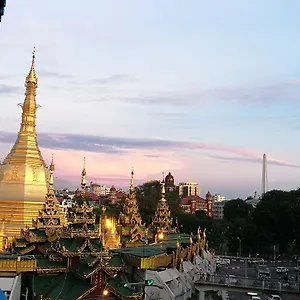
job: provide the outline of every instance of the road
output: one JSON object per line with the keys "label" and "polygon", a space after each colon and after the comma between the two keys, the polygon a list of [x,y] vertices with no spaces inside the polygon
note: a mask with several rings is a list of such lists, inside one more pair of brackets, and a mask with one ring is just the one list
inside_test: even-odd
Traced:
{"label": "road", "polygon": [[[225,267],[221,267],[217,272],[217,274],[225,274],[234,275],[238,277],[243,277],[247,276],[249,278],[256,278],[256,275],[254,266],[249,266],[245,260],[238,259],[234,260],[232,258],[230,266]],[[279,282],[281,275],[276,273],[276,267],[280,266],[283,267],[287,267],[289,270],[289,277],[295,279],[297,273],[294,271],[294,267],[297,265],[295,262],[287,261],[278,261],[276,262],[265,262],[264,265],[267,265],[271,272],[271,279],[278,279]],[[246,295],[246,293],[229,292],[229,299],[236,300],[249,300],[250,297]],[[283,300],[295,300],[300,295],[287,295],[281,296]],[[260,294],[261,299],[266,299],[266,295]]]}

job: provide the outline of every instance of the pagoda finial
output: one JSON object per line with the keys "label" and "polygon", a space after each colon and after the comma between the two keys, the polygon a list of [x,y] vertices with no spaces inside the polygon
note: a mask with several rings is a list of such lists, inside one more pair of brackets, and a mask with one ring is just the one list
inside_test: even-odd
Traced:
{"label": "pagoda finial", "polygon": [[81,193],[82,195],[85,194],[86,184],[86,167],[85,169],[86,163],[86,158],[84,157],[83,167],[81,175],[82,175],[81,178]]}
{"label": "pagoda finial", "polygon": [[164,172],[162,172],[163,178],[162,182],[161,183],[161,189],[162,199],[165,200],[165,185],[164,176]]}
{"label": "pagoda finial", "polygon": [[132,167],[131,175],[130,184],[130,193],[133,193],[134,191],[134,168]]}
{"label": "pagoda finial", "polygon": [[53,197],[54,199],[54,172],[55,166],[54,168],[53,154],[52,156],[52,160],[50,165],[49,168],[50,173],[49,178],[48,190],[47,197],[49,200],[49,197]]}
{"label": "pagoda finial", "polygon": [[29,73],[26,78],[26,87],[27,87],[29,83],[33,83],[33,84],[37,85],[38,81],[38,79],[36,75],[35,68],[35,48],[34,46],[32,53],[32,62],[31,67]]}

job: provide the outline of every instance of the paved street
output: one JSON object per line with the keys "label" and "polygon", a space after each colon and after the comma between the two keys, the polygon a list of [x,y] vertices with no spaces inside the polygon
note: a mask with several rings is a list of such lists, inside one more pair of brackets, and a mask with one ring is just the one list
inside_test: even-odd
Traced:
{"label": "paved street", "polygon": [[[218,270],[217,274],[225,274],[234,275],[238,277],[244,277],[247,275],[248,278],[256,278],[256,275],[254,266],[249,266],[245,261],[238,259],[234,260],[232,259],[230,265],[226,267],[222,267]],[[271,272],[271,279],[281,281],[280,279],[281,275],[276,273],[276,267],[280,266],[281,267],[287,267],[289,270],[289,277],[295,280],[296,274],[298,274],[294,271],[294,267],[297,265],[295,262],[287,261],[277,261],[276,263],[272,262],[266,262],[262,264],[267,265]],[[229,298],[233,300],[248,300],[251,298],[245,293],[229,292]],[[282,296],[282,300],[295,300],[300,295],[286,295]],[[261,299],[266,299],[265,295],[260,294]]]}

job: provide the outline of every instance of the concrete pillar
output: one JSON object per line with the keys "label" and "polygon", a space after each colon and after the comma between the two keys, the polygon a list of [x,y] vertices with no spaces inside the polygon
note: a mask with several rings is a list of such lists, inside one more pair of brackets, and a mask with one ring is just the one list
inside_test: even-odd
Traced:
{"label": "concrete pillar", "polygon": [[209,292],[205,295],[206,297],[205,296],[206,300],[213,300],[211,292]]}
{"label": "concrete pillar", "polygon": [[203,291],[199,290],[198,296],[198,300],[205,300],[205,291]]}

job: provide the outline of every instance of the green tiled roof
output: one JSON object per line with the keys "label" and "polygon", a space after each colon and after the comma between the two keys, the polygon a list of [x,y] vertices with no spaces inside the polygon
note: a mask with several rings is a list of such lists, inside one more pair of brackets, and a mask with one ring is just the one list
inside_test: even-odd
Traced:
{"label": "green tiled roof", "polygon": [[[80,239],[64,239],[66,238],[60,239],[60,245],[67,247],[65,248],[71,252],[76,252],[80,246],[81,247],[84,244],[85,240],[84,238]],[[97,239],[91,239],[90,241],[92,245],[96,250],[96,251],[100,251],[102,248],[102,246],[99,240]],[[84,250],[87,251],[88,248]]]}
{"label": "green tiled roof", "polygon": [[24,238],[18,238],[17,237],[16,242],[21,243],[27,243],[26,239]]}
{"label": "green tiled roof", "polygon": [[97,264],[95,267],[90,266],[87,264],[81,261],[78,261],[76,265],[75,272],[82,276],[83,277],[87,277],[93,270],[97,268]]}
{"label": "green tiled roof", "polygon": [[35,289],[34,292],[39,296],[43,295],[46,298],[54,299],[75,300],[90,289],[92,286],[85,281],[78,278],[71,273],[63,273],[58,275],[52,276],[47,275],[41,276],[43,275],[34,276],[34,285]]}
{"label": "green tiled roof", "polygon": [[101,251],[102,249],[102,243],[98,240],[100,239],[91,239],[91,241],[90,239],[91,243],[96,250]]}
{"label": "green tiled roof", "polygon": [[36,235],[40,237],[46,237],[45,231],[44,230],[34,229],[29,230],[31,231]]}
{"label": "green tiled roof", "polygon": [[110,267],[111,266],[120,266],[124,264],[124,263],[120,255],[119,254],[115,255],[117,254],[114,254],[108,263]]}
{"label": "green tiled roof", "polygon": [[171,234],[166,237],[163,242],[156,244],[137,247],[128,247],[119,249],[115,249],[111,252],[118,253],[123,253],[123,254],[127,253],[140,257],[150,257],[156,255],[160,255],[168,252],[171,250],[176,248],[176,244],[179,235],[181,238],[181,244],[188,244],[189,242],[189,238],[190,236],[186,234]]}
{"label": "green tiled roof", "polygon": [[36,255],[35,257],[37,262],[37,266],[41,268],[54,267],[66,267],[65,261],[60,262],[50,261],[45,257],[41,255]]}

